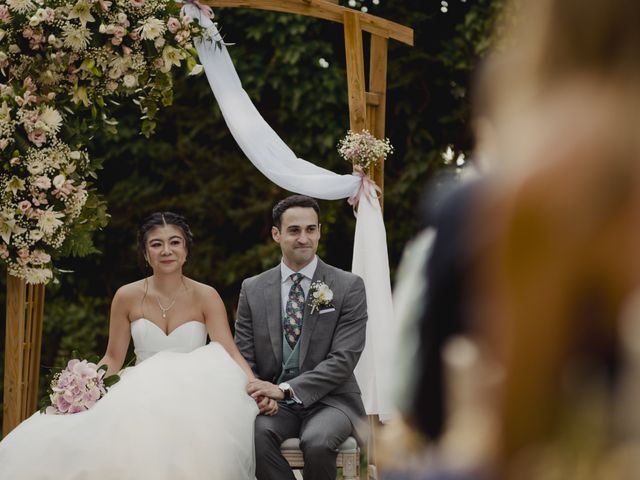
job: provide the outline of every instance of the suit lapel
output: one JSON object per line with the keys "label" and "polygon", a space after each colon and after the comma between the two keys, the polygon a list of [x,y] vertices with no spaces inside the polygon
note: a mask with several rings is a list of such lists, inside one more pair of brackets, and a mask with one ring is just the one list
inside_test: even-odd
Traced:
{"label": "suit lapel", "polygon": [[268,328],[273,351],[277,364],[277,368],[280,368],[282,364],[282,342],[281,303],[281,271],[279,266],[270,271],[263,291],[264,296]]}
{"label": "suit lapel", "polygon": [[[303,317],[303,326],[300,339],[299,362],[300,369],[302,366],[308,351],[313,331],[317,322],[319,314],[317,308],[312,314],[309,299],[309,293],[308,291],[305,301],[305,307]],[[322,280],[329,285],[332,281],[329,277],[329,270],[324,262],[318,257],[318,262],[312,281],[312,283],[318,280]]]}

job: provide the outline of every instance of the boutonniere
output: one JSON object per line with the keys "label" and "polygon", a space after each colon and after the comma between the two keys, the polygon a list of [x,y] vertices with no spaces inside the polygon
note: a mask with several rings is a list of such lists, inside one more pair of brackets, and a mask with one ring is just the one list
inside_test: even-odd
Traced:
{"label": "boutonniere", "polygon": [[333,292],[324,281],[317,280],[311,284],[309,292],[309,303],[312,315],[317,308],[317,311],[335,309],[332,302],[333,298]]}

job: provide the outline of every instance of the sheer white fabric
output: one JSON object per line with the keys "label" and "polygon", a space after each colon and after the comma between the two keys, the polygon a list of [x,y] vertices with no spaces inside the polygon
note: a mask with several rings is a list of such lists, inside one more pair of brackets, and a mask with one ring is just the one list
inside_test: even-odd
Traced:
{"label": "sheer white fabric", "polygon": [[[264,120],[243,88],[225,45],[218,47],[215,43],[195,41],[195,45],[210,85],[227,124],[238,145],[256,168],[275,184],[289,191],[327,200],[347,198],[355,194],[359,188],[362,180],[358,175],[340,175],[297,157],[294,153]],[[380,368],[387,360],[383,355],[385,341],[391,331],[392,309],[386,235],[380,207],[365,199],[361,192],[354,247],[353,272],[362,276],[366,286],[369,316],[366,347],[356,370],[356,376],[363,392],[363,399],[368,414],[379,414],[386,418],[392,410],[390,400],[381,396],[379,385],[386,383],[388,379],[380,378]],[[214,38],[221,39],[211,20],[202,14],[195,5],[189,4],[183,7],[187,13],[213,32]]]}
{"label": "sheer white fabric", "polygon": [[137,480],[141,479],[170,480],[180,479],[253,480],[255,472],[254,447],[254,419],[257,413],[257,405],[246,393],[247,377],[219,343],[205,345],[207,334],[203,322],[189,321],[167,335],[150,320],[138,319],[131,326],[136,349],[145,352],[159,352],[136,366],[128,369],[119,382],[90,410],[70,415],[49,415],[36,413],[13,430],[0,444],[0,480]]}

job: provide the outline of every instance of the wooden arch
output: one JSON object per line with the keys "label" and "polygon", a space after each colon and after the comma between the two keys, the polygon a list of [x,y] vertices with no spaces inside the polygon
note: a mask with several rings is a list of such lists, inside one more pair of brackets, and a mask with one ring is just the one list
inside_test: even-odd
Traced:
{"label": "wooden arch", "polygon": [[[355,131],[367,129],[378,138],[384,138],[385,118],[388,38],[413,46],[413,30],[393,22],[338,5],[338,0],[202,0],[202,3],[215,7],[234,7],[258,9],[309,16],[344,24],[350,128]],[[36,410],[38,390],[44,304],[44,285],[26,285],[24,280],[8,275],[7,282],[3,424],[3,437]],[[365,77],[363,41],[363,32],[370,32],[370,63],[368,89]],[[370,174],[382,190],[384,186],[384,165],[382,161]]]}

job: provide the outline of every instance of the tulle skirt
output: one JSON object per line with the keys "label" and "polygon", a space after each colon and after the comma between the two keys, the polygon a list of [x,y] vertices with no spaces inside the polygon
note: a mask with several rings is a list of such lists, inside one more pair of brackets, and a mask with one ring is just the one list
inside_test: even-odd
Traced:
{"label": "tulle skirt", "polygon": [[253,479],[255,470],[254,449],[254,420],[258,412],[256,404],[246,393],[247,376],[219,344],[212,343],[188,353],[162,352],[126,372],[120,381],[89,411],[68,415],[48,415],[36,413],[13,430],[0,444],[0,480],[143,480],[180,480],[184,479],[231,480]]}

